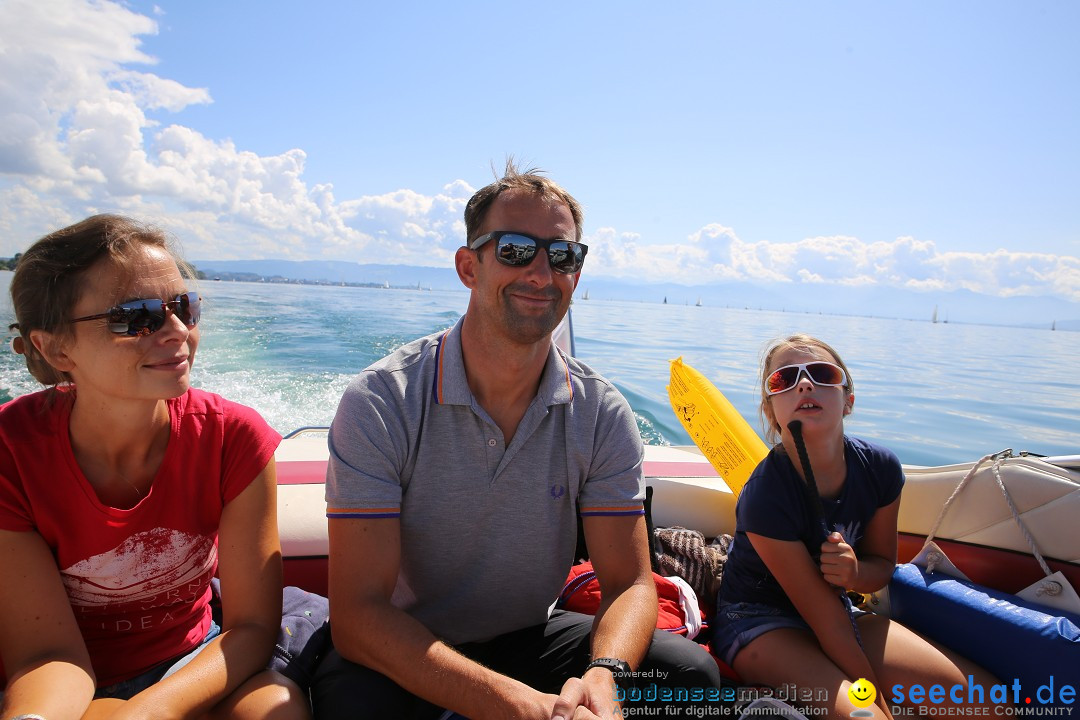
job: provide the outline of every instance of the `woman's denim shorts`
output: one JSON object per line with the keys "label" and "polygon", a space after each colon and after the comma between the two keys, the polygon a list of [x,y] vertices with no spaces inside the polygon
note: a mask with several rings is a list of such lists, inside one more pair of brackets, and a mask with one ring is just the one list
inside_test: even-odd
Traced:
{"label": "woman's denim shorts", "polygon": [[[201,644],[182,657],[169,660],[133,678],[115,683],[109,686],[97,688],[94,699],[113,698],[126,700],[130,699],[135,695],[177,671],[193,659],[207,644],[221,633],[221,629],[216,623],[212,622],[210,629]],[[0,702],[4,699],[4,688],[0,688]]]}
{"label": "woman's denim shorts", "polygon": [[106,698],[114,698],[128,700],[144,690],[178,671],[192,660],[211,641],[221,633],[221,628],[213,621],[209,630],[202,643],[182,657],[169,660],[135,677],[112,684],[108,686],[98,688],[94,694],[95,699]]}

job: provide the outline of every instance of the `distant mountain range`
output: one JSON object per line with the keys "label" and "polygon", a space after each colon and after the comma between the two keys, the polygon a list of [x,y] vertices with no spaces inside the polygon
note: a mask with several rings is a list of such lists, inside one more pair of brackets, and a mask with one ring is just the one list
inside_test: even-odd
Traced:
{"label": "distant mountain range", "polygon": [[[586,272],[576,293],[577,299],[610,300],[718,306],[799,312],[931,320],[936,313],[938,322],[970,323],[1049,328],[1053,325],[1058,330],[1080,331],[1080,304],[1050,296],[995,297],[964,290],[945,292],[921,292],[881,286],[850,287],[831,285],[800,283],[761,285],[749,282],[735,282],[695,286],[667,283],[638,282],[590,275]],[[240,261],[201,260],[192,263],[208,276],[228,279],[294,281],[375,285],[452,290],[463,289],[454,269],[417,266],[369,264],[335,261],[246,260]]]}

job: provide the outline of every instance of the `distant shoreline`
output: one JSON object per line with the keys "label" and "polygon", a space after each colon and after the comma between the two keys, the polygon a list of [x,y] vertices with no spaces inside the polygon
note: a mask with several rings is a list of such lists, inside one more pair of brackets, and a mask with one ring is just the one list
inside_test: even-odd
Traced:
{"label": "distant shoreline", "polygon": [[[802,310],[789,310],[785,308],[738,306],[731,303],[694,305],[687,303],[667,303],[661,301],[636,298],[614,298],[593,297],[583,299],[580,288],[573,303],[595,302],[600,303],[606,302],[621,303],[630,302],[654,305],[669,305],[673,307],[702,307],[751,312],[766,312],[799,315],[824,315],[828,316],[887,320],[944,325],[989,327],[1070,332],[1080,332],[1080,323],[1056,323],[1065,326],[1052,328],[1042,324],[1016,324],[950,320],[934,321],[927,319],[879,314],[867,314]],[[245,282],[260,284],[282,284],[333,287],[351,287],[377,289],[430,291],[434,288],[373,282],[356,282],[316,280],[278,276],[267,277],[252,273],[223,273],[210,277],[200,277],[201,281]],[[466,292],[465,288],[440,288],[435,289],[441,292]]]}
{"label": "distant shoreline", "polygon": [[433,288],[411,285],[392,285],[387,282],[377,282],[333,281],[322,279],[292,278],[279,275],[266,276],[255,273],[237,272],[222,272],[209,275],[203,271],[199,271],[199,281],[206,282],[226,281],[231,282],[246,282],[266,284],[286,284],[337,287],[353,287],[383,289],[405,289],[429,291]]}
{"label": "distant shoreline", "polygon": [[[961,305],[961,301],[971,304],[972,298],[946,294],[930,296],[883,287],[838,301],[843,289],[820,286],[764,288],[750,285],[708,286],[684,286],[668,283],[632,282],[584,274],[573,301],[577,303],[630,302],[688,307],[723,308],[734,310],[909,321],[943,325],[981,326],[1080,333],[1080,304],[1065,303],[1064,307],[1073,317],[1064,315],[1050,316],[1043,312],[1012,313],[1010,317],[995,309],[1009,302],[1023,302],[1026,298],[999,298],[979,295],[973,299],[981,312],[975,312]],[[247,283],[428,291],[466,292],[452,268],[340,264],[384,279],[345,279],[345,272],[339,280],[215,268],[214,260],[195,263],[200,283],[211,283],[219,281]],[[920,318],[907,311],[917,302],[919,306],[958,307],[951,315],[946,310],[935,324],[930,313]],[[251,261],[261,263],[283,263],[301,270],[305,264],[288,261]],[[875,309],[879,312],[851,312],[851,308]],[[1041,316],[1037,322],[1020,315]],[[819,307],[799,308],[812,302]],[[0,267],[0,275],[12,272]],[[420,278],[405,282],[405,276]]]}

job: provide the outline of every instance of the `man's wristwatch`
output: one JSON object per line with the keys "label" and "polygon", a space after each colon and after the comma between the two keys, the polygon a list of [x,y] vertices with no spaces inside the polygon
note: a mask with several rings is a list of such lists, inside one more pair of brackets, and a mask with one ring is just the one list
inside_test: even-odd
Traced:
{"label": "man's wristwatch", "polygon": [[630,667],[625,661],[615,658],[605,658],[593,659],[587,666],[585,671],[597,667],[605,668],[612,672],[614,680],[617,686],[624,691],[634,686],[633,675]]}

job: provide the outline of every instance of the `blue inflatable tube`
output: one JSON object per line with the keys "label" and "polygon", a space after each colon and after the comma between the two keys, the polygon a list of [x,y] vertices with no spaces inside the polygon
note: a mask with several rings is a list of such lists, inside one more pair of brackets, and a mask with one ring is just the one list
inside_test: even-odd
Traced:
{"label": "blue inflatable tube", "polygon": [[1008,687],[1011,703],[1015,680],[1020,686],[1019,705],[1030,708],[1037,705],[1063,708],[1080,706],[1080,617],[1028,602],[1010,594],[939,574],[927,574],[911,563],[897,566],[889,586],[892,618],[921,634],[945,645],[982,666]]}

